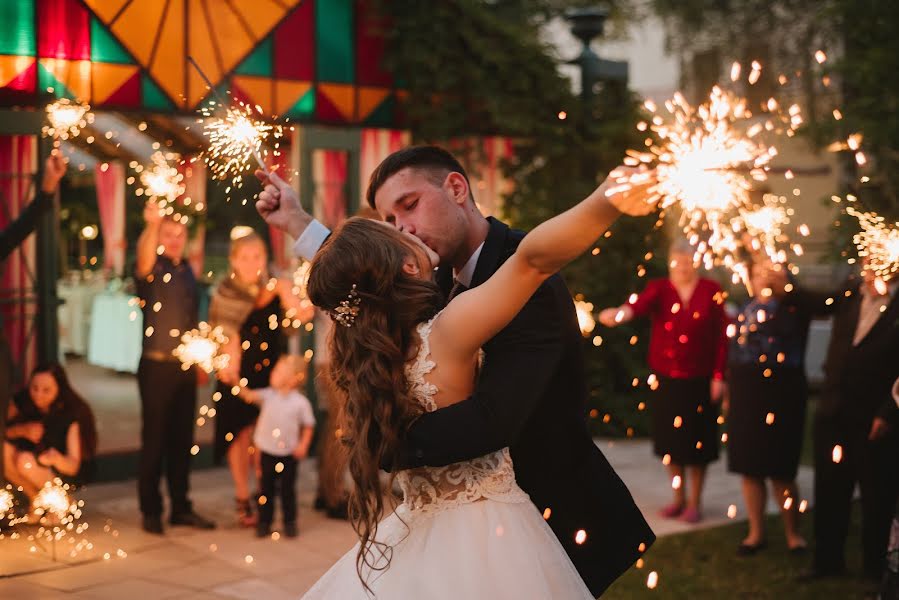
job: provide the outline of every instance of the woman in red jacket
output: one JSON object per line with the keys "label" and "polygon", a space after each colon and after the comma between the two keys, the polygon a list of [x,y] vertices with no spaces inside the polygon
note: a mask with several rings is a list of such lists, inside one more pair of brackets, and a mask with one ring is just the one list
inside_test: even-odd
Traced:
{"label": "woman in red jacket", "polygon": [[699,276],[694,263],[694,249],[685,240],[673,244],[669,253],[669,278],[649,281],[644,291],[622,306],[603,310],[599,319],[605,326],[613,327],[641,316],[648,316],[652,322],[648,363],[658,383],[651,401],[651,427],[655,454],[668,466],[674,491],[674,502],[661,510],[663,516],[695,523],[701,519],[700,502],[707,465],[718,458],[718,403],[722,395],[727,346],[723,292],[717,283]]}

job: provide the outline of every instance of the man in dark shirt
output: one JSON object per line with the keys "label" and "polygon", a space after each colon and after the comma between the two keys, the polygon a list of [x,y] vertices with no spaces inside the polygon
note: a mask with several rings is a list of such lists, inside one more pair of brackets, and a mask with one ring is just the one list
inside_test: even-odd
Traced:
{"label": "man in dark shirt", "polygon": [[136,281],[144,319],[143,350],[138,371],[138,378],[142,411],[141,451],[138,487],[144,530],[150,533],[162,534],[162,498],[159,488],[162,470],[165,465],[170,501],[170,524],[214,529],[214,523],[196,514],[188,498],[189,474],[198,372],[195,368],[185,371],[173,353],[183,333],[198,326],[198,289],[196,277],[201,265],[192,266],[183,258],[188,239],[187,226],[177,221],[164,217],[155,202],[148,202],[144,212],[146,226],[137,243]]}
{"label": "man in dark shirt", "polygon": [[[0,263],[6,260],[19,245],[32,234],[36,228],[40,217],[53,206],[58,185],[66,170],[66,159],[55,150],[46,160],[40,187],[34,199],[19,214],[16,219],[0,231]],[[13,384],[13,360],[5,333],[2,315],[0,313],[0,443],[5,439],[5,422]],[[0,482],[6,481],[0,464]]]}

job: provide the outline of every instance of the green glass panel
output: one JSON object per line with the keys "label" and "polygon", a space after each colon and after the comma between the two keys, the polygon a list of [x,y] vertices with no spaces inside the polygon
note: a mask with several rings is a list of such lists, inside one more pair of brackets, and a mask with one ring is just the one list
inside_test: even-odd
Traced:
{"label": "green glass panel", "polygon": [[316,37],[317,41],[316,54],[317,77],[318,81],[346,83],[352,83],[354,79],[354,53],[353,4],[352,0],[320,0],[315,4],[316,22]]}
{"label": "green glass panel", "polygon": [[394,96],[389,96],[366,118],[364,124],[369,126],[380,127],[390,127],[394,126],[395,100]]}
{"label": "green glass panel", "polygon": [[287,116],[298,118],[308,118],[314,115],[316,94],[315,88],[312,88],[297,101],[291,109],[287,112]]}
{"label": "green glass panel", "polygon": [[141,74],[141,85],[142,103],[143,107],[158,110],[173,110],[174,106],[170,100],[150,78],[146,74]]}
{"label": "green glass panel", "polygon": [[238,67],[234,72],[243,75],[262,76],[271,77],[273,72],[272,65],[272,53],[273,43],[272,38],[270,35],[260,43],[251,53]]}
{"label": "green glass panel", "polygon": [[55,75],[38,63],[38,92],[45,93],[48,88],[53,88],[52,94],[57,98],[67,97],[65,98],[75,99],[75,95],[72,91],[68,89],[66,85],[57,79]]}
{"label": "green glass panel", "polygon": [[34,27],[34,0],[0,0],[0,54],[31,56],[36,55],[36,33]]}
{"label": "green glass panel", "polygon": [[96,18],[91,18],[91,60],[95,62],[103,62],[125,64],[136,64],[121,45],[106,29]]}

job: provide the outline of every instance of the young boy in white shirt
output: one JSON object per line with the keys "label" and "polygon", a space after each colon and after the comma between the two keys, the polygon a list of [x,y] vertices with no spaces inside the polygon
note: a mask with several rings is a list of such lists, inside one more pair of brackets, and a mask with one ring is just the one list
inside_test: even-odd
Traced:
{"label": "young boy in white shirt", "polygon": [[305,378],[306,364],[301,356],[285,355],[278,360],[270,375],[270,387],[253,390],[243,389],[240,394],[245,400],[259,405],[260,411],[253,437],[254,443],[260,454],[261,472],[258,511],[257,537],[264,537],[270,534],[274,513],[275,495],[280,494],[285,536],[297,537],[297,504],[295,488],[299,461],[307,457],[313,435],[315,419],[310,402],[297,388]]}

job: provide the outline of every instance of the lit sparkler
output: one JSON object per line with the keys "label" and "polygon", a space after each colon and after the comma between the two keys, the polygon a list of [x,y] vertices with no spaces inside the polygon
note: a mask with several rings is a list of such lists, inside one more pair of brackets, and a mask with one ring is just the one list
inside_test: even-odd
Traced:
{"label": "lit sparkler", "polygon": [[169,204],[173,204],[177,198],[185,192],[184,177],[169,161],[176,162],[181,158],[175,154],[168,154],[158,151],[151,155],[152,165],[148,167],[138,166],[137,170],[140,174],[140,180],[143,188],[138,190],[138,195],[146,195],[149,199],[158,201],[161,208],[165,208]]}
{"label": "lit sparkler", "polygon": [[846,212],[857,219],[861,228],[860,232],[854,235],[853,242],[856,246],[859,256],[866,259],[866,269],[871,270],[878,279],[884,282],[889,281],[899,270],[899,222],[890,224],[881,216],[874,213],[860,211],[851,206],[847,206]]}
{"label": "lit sparkler", "polygon": [[576,300],[575,303],[576,312],[579,325],[582,335],[587,336],[595,329],[596,321],[593,312],[594,307],[593,304],[582,300]]}
{"label": "lit sparkler", "polygon": [[93,115],[88,104],[63,98],[47,105],[46,111],[49,125],[43,127],[43,135],[50,137],[54,137],[57,141],[77,137],[88,124],[93,122]]}
{"label": "lit sparkler", "polygon": [[[754,253],[764,253],[768,260],[776,264],[787,264],[788,250],[799,256],[803,255],[802,245],[792,242],[786,234],[785,227],[789,224],[792,211],[785,206],[787,198],[771,194],[765,194],[762,199],[762,205],[750,207],[741,207],[738,211],[738,216],[731,220],[732,228],[735,234],[745,233],[744,241],[749,250]],[[808,228],[803,225],[797,230],[804,236]]]}
{"label": "lit sparkler", "polygon": [[195,365],[208,373],[226,368],[230,361],[230,356],[220,350],[228,343],[228,338],[224,335],[222,327],[213,327],[205,322],[200,322],[199,327],[183,334],[181,338],[181,344],[173,351],[173,355],[181,361],[183,370],[187,370]]}
{"label": "lit sparkler", "polygon": [[270,138],[277,139],[283,135],[281,126],[265,123],[257,118],[256,113],[261,114],[261,108],[240,103],[238,107],[226,107],[223,117],[214,115],[219,104],[212,100],[209,105],[200,110],[204,118],[199,121],[203,124],[205,134],[209,140],[209,147],[205,155],[205,161],[216,179],[233,179],[235,188],[242,187],[242,174],[250,168],[250,162],[255,159],[262,170],[268,172],[263,155],[263,144]]}
{"label": "lit sparkler", "polygon": [[12,510],[14,506],[14,496],[7,488],[0,488],[0,520],[5,520],[9,515],[10,519],[13,515]]}
{"label": "lit sparkler", "polygon": [[33,505],[38,513],[42,515],[54,516],[60,520],[66,517],[70,512],[74,512],[73,505],[70,501],[66,488],[58,478],[54,480],[46,482],[44,486],[35,497],[33,501]]}
{"label": "lit sparkler", "polygon": [[[696,259],[708,269],[722,264],[735,272],[735,280],[747,281],[748,273],[737,256],[742,245],[734,230],[732,219],[741,218],[740,211],[753,211],[750,193],[756,182],[766,180],[770,162],[777,154],[777,149],[762,138],[784,135],[791,136],[802,123],[799,107],[794,105],[784,112],[773,97],[762,106],[759,115],[755,115],[745,100],[715,86],[704,104],[692,107],[680,93],[664,103],[668,117],[659,116],[655,103],[647,100],[646,108],[654,114],[650,124],[639,122],[637,130],[654,132],[659,140],[647,139],[647,150],[629,150],[624,163],[630,166],[647,166],[655,169],[656,182],[650,189],[650,202],[658,202],[662,209],[674,206],[680,208],[680,224],[687,238],[696,250]],[[758,63],[753,63],[750,78],[762,68]],[[738,77],[741,69],[733,67],[732,76]],[[626,179],[620,183],[633,183]]]}

